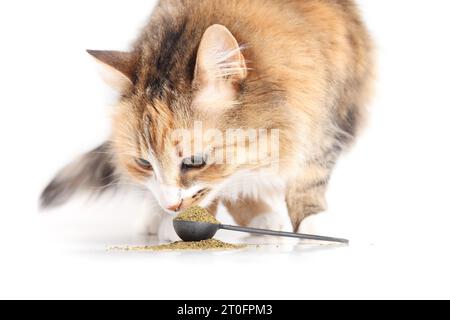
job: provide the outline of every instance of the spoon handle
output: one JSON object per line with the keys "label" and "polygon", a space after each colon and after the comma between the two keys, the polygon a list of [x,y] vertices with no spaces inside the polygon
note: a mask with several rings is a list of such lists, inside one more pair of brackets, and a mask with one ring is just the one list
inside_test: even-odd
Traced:
{"label": "spoon handle", "polygon": [[332,242],[342,243],[345,244],[349,244],[349,240],[345,239],[336,238],[305,234],[289,232],[276,231],[270,230],[260,229],[254,228],[242,227],[227,225],[220,225],[219,228],[221,229],[240,232],[244,232],[254,234],[267,235],[285,237],[312,240]]}

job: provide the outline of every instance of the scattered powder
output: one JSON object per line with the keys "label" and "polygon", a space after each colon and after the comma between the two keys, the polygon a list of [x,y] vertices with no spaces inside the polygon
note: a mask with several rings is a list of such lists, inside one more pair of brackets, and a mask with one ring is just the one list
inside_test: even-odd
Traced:
{"label": "scattered powder", "polygon": [[[180,241],[167,244],[151,246],[135,246],[113,247],[109,248],[110,251],[167,251],[200,250],[228,250],[245,248],[246,245],[229,244],[219,240],[212,239],[196,242],[186,242]],[[218,220],[205,209],[198,206],[194,206],[186,210],[178,215],[174,220],[177,220],[208,223],[215,224],[221,224]]]}
{"label": "scattered powder", "polygon": [[176,220],[199,222],[214,224],[220,224],[220,222],[212,215],[205,209],[198,206],[193,206],[184,211],[178,215],[175,219]]}
{"label": "scattered powder", "polygon": [[112,247],[108,249],[111,251],[170,251],[193,250],[224,250],[239,249],[247,247],[245,245],[239,245],[227,243],[214,239],[195,242],[186,242],[180,241],[167,244],[152,246],[136,246],[116,247]]}

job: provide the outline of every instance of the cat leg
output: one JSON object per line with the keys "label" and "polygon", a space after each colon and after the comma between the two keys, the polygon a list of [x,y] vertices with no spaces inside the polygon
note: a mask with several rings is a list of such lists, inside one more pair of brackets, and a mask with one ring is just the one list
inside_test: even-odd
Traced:
{"label": "cat leg", "polygon": [[139,234],[146,235],[157,235],[159,227],[161,223],[163,216],[166,214],[157,203],[156,200],[149,201],[147,198],[142,201],[142,207],[138,209],[139,215],[136,224],[136,230]]}
{"label": "cat leg", "polygon": [[327,205],[325,196],[330,176],[330,170],[318,164],[311,164],[303,173],[301,176],[291,181],[288,185],[286,196],[286,203],[294,231],[298,232],[302,221],[307,218],[326,210]]}
{"label": "cat leg", "polygon": [[260,199],[242,198],[236,201],[234,200],[225,200],[223,203],[232,217],[233,217],[237,224],[244,226],[281,231],[292,231],[292,226],[289,217],[285,201],[284,200],[284,196],[280,195],[279,197],[271,197],[271,199]]}
{"label": "cat leg", "polygon": [[180,240],[176,234],[172,225],[173,217],[172,217],[160,207],[156,203],[156,206],[151,206],[146,208],[146,211],[141,214],[136,227],[138,233],[144,235],[156,235],[159,240],[164,241],[176,241]]}
{"label": "cat leg", "polygon": [[162,241],[179,241],[181,240],[176,233],[173,226],[173,221],[174,217],[164,212],[162,215],[158,229],[158,239]]}
{"label": "cat leg", "polygon": [[172,222],[174,218],[161,208],[155,199],[151,196],[147,196],[146,199],[142,200],[142,207],[140,211],[140,216],[137,222],[137,233],[144,235],[156,235],[160,241],[176,241],[180,240],[176,234],[173,227]]}

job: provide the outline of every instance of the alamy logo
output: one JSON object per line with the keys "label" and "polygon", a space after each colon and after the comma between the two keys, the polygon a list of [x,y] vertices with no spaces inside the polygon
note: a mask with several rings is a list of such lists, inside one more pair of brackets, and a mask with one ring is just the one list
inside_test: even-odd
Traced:
{"label": "alamy logo", "polygon": [[280,131],[277,129],[256,129],[252,128],[240,129],[228,129],[224,131],[210,128],[206,129],[202,121],[196,121],[192,130],[182,129],[177,129],[172,132],[172,141],[179,141],[184,152],[194,155],[190,158],[191,164],[198,164],[203,162],[216,164],[245,165],[245,164],[254,165],[278,166],[280,153]]}

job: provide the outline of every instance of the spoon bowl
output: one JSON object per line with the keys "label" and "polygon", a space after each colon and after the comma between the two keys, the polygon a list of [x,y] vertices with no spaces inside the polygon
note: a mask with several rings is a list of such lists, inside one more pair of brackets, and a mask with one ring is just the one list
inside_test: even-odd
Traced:
{"label": "spoon bowl", "polygon": [[207,223],[199,222],[194,222],[179,220],[174,220],[173,223],[174,228],[178,236],[184,241],[189,241],[187,242],[195,241],[199,241],[212,239],[220,228],[220,225],[216,224]]}

